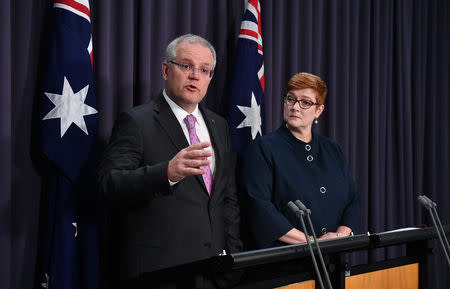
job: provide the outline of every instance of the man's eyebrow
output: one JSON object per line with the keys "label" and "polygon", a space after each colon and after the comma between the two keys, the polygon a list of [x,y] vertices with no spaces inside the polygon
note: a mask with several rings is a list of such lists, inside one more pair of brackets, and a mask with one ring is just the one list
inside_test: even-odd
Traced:
{"label": "man's eyebrow", "polygon": [[[191,65],[192,65],[192,60],[188,58],[182,58],[181,57],[180,62],[185,62]],[[210,67],[214,66],[212,64],[207,62],[202,62],[204,63],[200,63],[200,66],[206,66]]]}

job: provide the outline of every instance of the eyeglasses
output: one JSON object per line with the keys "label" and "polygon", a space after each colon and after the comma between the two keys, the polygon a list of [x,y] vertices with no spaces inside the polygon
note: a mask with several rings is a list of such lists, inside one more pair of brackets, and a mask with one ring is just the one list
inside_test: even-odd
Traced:
{"label": "eyeglasses", "polygon": [[298,101],[300,108],[304,109],[308,109],[313,105],[320,105],[319,103],[313,102],[309,100],[304,99],[300,99],[298,100],[293,97],[289,96],[291,95],[286,95],[284,98],[284,100],[288,106],[294,106]]}
{"label": "eyeglasses", "polygon": [[173,61],[169,61],[169,63],[177,65],[180,69],[181,70],[186,73],[198,71],[201,75],[206,76],[212,77],[214,70],[205,68],[197,68],[189,64],[185,63],[178,63]]}

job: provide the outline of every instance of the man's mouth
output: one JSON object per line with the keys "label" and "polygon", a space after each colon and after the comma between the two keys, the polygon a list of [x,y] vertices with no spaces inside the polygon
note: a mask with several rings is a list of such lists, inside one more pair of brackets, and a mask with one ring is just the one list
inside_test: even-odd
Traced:
{"label": "man's mouth", "polygon": [[190,91],[197,91],[198,89],[195,85],[189,84],[191,85],[187,85],[186,88]]}

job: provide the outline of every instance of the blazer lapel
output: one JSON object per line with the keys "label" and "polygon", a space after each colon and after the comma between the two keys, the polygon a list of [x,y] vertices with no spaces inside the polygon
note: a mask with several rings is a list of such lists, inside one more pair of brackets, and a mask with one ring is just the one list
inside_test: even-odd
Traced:
{"label": "blazer lapel", "polygon": [[[161,93],[155,101],[154,109],[156,118],[159,122],[169,137],[169,138],[179,151],[189,146],[189,144],[179,123],[173,112]],[[202,114],[204,117],[207,124],[209,133],[216,153],[216,173],[217,171],[217,151],[216,147],[213,142],[213,138],[211,134],[214,129],[211,129],[207,122],[209,122],[206,117],[202,109]],[[204,189],[205,194],[209,195],[208,194],[202,175],[196,175],[195,177]]]}
{"label": "blazer lapel", "polygon": [[159,122],[169,137],[171,141],[179,151],[188,146],[189,144],[176,117],[170,108],[164,97],[161,93],[155,101],[154,109],[156,118]]}

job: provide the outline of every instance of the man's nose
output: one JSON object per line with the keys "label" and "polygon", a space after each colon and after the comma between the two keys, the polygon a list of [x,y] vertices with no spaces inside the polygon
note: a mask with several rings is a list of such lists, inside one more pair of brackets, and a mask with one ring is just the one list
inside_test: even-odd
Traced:
{"label": "man's nose", "polygon": [[191,78],[198,79],[200,76],[198,69],[194,67],[192,67],[189,73],[189,77]]}

